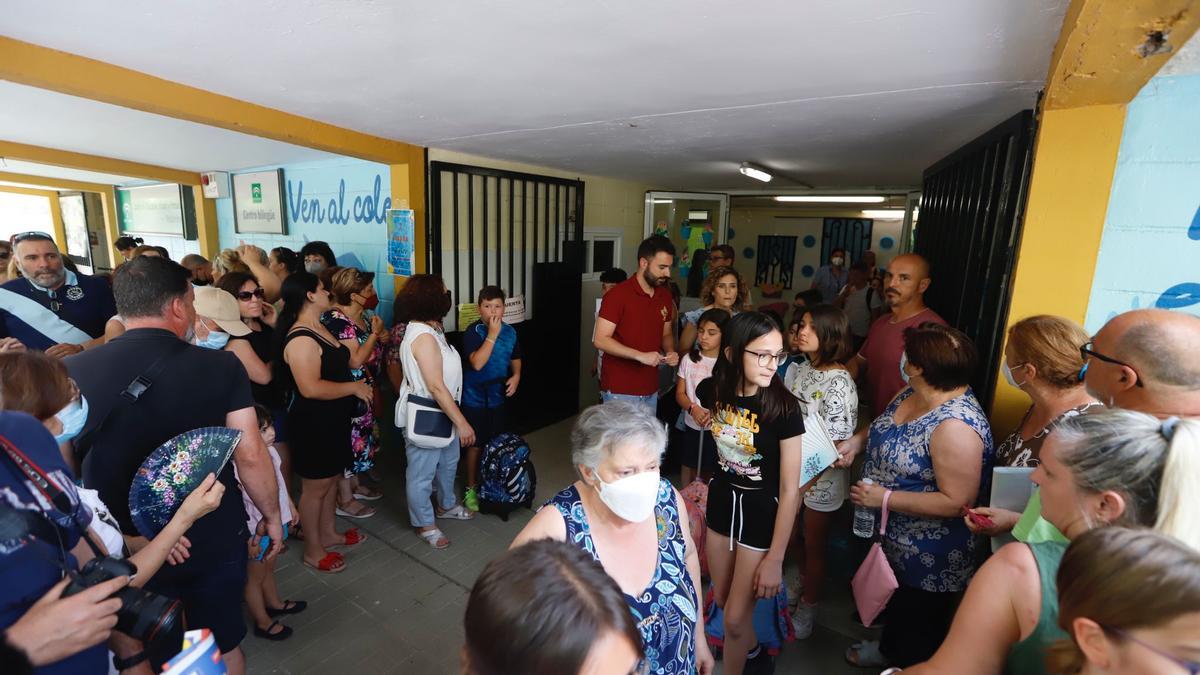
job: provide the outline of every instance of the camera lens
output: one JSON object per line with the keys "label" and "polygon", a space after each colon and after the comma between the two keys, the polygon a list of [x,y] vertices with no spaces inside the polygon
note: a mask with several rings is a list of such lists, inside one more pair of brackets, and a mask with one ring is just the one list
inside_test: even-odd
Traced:
{"label": "camera lens", "polygon": [[118,613],[117,630],[148,644],[153,642],[159,637],[170,633],[177,622],[181,613],[181,606],[178,600],[146,591],[138,588],[126,587],[114,595],[122,600],[122,606]]}

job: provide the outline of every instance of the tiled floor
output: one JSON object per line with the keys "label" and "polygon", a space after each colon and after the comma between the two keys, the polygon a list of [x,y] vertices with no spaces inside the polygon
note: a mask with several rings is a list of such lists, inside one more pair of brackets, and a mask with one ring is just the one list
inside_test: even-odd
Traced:
{"label": "tiled floor", "polygon": [[[375,517],[353,522],[371,539],[347,554],[347,571],[333,575],[321,575],[300,564],[300,546],[294,544],[278,563],[277,579],[284,598],[308,600],[308,610],[285,621],[296,630],[291,639],[276,643],[248,636],[243,644],[251,673],[379,673],[450,674],[460,672],[459,653],[462,642],[462,615],[471,585],[488,560],[503,551],[532,514],[518,511],[507,523],[488,515],[469,521],[438,521],[453,543],[447,550],[435,551],[418,539],[409,527],[404,498],[401,463],[385,449],[380,456],[380,469],[385,474],[384,499],[373,503],[380,511]],[[849,593],[839,587],[823,606],[816,631],[808,640],[787,645],[777,664],[777,673],[816,674],[865,673],[843,663],[842,652],[862,630],[851,625]],[[569,458],[569,421],[527,435],[539,473],[539,497],[546,497],[575,479]]]}

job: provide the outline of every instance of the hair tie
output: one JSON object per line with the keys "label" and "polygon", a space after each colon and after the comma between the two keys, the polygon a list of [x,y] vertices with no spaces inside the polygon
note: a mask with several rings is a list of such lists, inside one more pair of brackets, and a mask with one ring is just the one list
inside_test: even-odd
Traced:
{"label": "hair tie", "polygon": [[1164,420],[1161,424],[1160,428],[1160,432],[1168,442],[1168,443],[1172,441],[1178,424],[1181,418],[1173,416]]}

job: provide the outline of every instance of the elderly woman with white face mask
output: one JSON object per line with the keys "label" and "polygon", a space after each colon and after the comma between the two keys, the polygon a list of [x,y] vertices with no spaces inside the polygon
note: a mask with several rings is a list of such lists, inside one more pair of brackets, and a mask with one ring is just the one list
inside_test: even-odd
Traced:
{"label": "elderly woman with white face mask", "polygon": [[705,640],[701,610],[700,567],[678,491],[658,472],[667,437],[663,424],[637,406],[621,401],[613,401],[584,410],[572,431],[572,460],[581,479],[554,496],[534,517],[513,542],[514,547],[535,540],[549,538],[577,545],[597,560],[620,587],[641,633],[650,673],[711,673],[715,663]]}

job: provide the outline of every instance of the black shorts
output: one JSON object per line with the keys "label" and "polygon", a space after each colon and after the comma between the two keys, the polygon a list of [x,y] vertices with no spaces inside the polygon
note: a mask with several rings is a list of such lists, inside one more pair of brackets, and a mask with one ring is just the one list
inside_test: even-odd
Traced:
{"label": "black shorts", "polygon": [[764,489],[744,489],[735,487],[719,476],[710,481],[706,514],[707,527],[718,534],[729,538],[740,546],[757,551],[767,551],[772,543],[779,498],[772,491]]}
{"label": "black shorts", "polygon": [[[682,465],[693,469],[714,472],[718,469],[718,460],[716,443],[709,430],[696,430],[685,425],[682,442],[679,448],[679,458]],[[698,458],[701,466],[697,467]],[[699,449],[703,443],[703,450]]]}
{"label": "black shorts", "polygon": [[498,406],[490,408],[479,408],[462,405],[460,409],[475,433],[475,439],[474,447],[483,448],[496,436],[506,431],[505,408],[503,403]]}
{"label": "black shorts", "polygon": [[186,565],[192,569],[184,571],[172,566],[164,566],[146,585],[147,590],[180,600],[183,605],[185,620],[177,623],[174,634],[155,641],[154,649],[147,649],[156,672],[160,672],[160,666],[175,655],[182,643],[184,623],[187,629],[209,628],[222,653],[227,653],[238,647],[247,632],[242,608],[247,572],[247,561],[244,545],[238,550],[236,559],[223,560],[204,560],[202,565]]}

